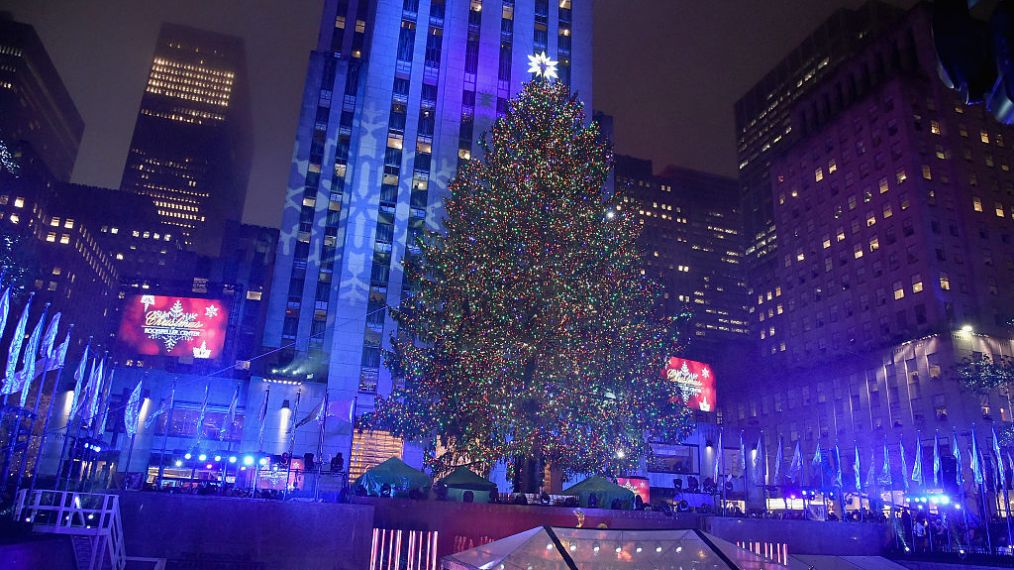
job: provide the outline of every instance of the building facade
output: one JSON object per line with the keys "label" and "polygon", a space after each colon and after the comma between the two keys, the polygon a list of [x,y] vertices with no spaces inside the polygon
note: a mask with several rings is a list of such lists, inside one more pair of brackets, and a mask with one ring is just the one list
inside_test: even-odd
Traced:
{"label": "building facade", "polygon": [[1010,320],[1014,297],[1002,284],[1014,277],[1014,257],[1010,243],[1014,227],[1014,174],[1010,173],[1012,128],[998,124],[979,108],[967,107],[937,79],[929,6],[921,3],[810,87],[787,111],[795,140],[770,161],[770,192],[779,248],[766,276],[769,286],[752,291],[759,352],[757,369],[735,387],[736,399],[723,406],[725,421],[740,427],[763,430],[770,450],[783,435],[787,458],[798,440],[811,456],[818,446],[828,449],[840,443],[850,457],[856,445],[865,461],[872,451],[888,444],[895,467],[900,466],[899,441],[912,450],[928,448],[935,433],[957,432],[961,446],[967,445],[977,422],[981,444],[991,427],[1011,420],[1010,402],[999,394],[977,395],[963,389],[956,376],[962,359],[979,354],[1012,355]]}
{"label": "building facade", "polygon": [[27,143],[22,143],[11,154],[18,167],[16,176],[5,169],[0,170],[0,234],[15,237],[31,278],[28,288],[36,293],[33,304],[50,303],[53,311],[62,311],[62,322],[75,324],[77,339],[93,336],[97,344],[104,345],[111,330],[108,320],[115,305],[115,291],[119,276],[111,253],[100,240],[97,230],[80,217],[74,200],[66,197],[67,186],[51,175],[46,165]]}
{"label": "building facade", "polygon": [[121,183],[121,190],[146,196],[155,202],[159,216],[172,233],[180,235],[187,246],[201,253],[215,255],[220,247],[222,221],[241,219],[250,166],[250,124],[243,42],[237,38],[165,23],[160,30],[133,134]]}
{"label": "building facade", "polygon": [[35,30],[32,26],[7,19],[0,13],[0,141],[5,141],[7,146],[13,147],[20,141],[28,141],[56,180],[68,181],[73,170],[84,129],[84,123],[74,103]]}
{"label": "building facade", "polygon": [[688,307],[692,314],[685,356],[711,363],[720,376],[733,371],[731,349],[749,341],[749,305],[742,263],[744,243],[738,186],[735,180],[687,169],[671,167],[659,174],[653,173],[651,161],[618,155],[615,160],[616,186],[625,193],[623,208],[636,213],[644,228],[641,239],[647,273],[665,287],[665,310],[674,314]]}
{"label": "building facade", "polygon": [[[327,0],[317,47],[311,54],[288,189],[286,193],[274,282],[264,337],[265,347],[279,349],[277,360],[265,369],[266,380],[288,378],[300,382],[325,383],[331,400],[356,401],[357,414],[371,409],[375,395],[389,392],[392,378],[381,362],[381,352],[394,325],[385,308],[398,305],[402,297],[401,261],[422,229],[439,227],[443,195],[458,166],[478,152],[479,138],[528,79],[529,55],[544,52],[560,63],[560,77],[591,107],[591,2],[584,0],[515,2],[507,0]],[[349,449],[348,436],[334,434],[331,452]]]}

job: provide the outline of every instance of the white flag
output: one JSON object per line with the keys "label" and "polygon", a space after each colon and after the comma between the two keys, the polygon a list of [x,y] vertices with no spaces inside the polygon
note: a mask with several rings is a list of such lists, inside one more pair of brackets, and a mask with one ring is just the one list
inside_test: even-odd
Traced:
{"label": "white flag", "polygon": [[89,356],[90,342],[84,349],[79,365],[74,374],[75,384],[72,396],[72,400],[70,408],[70,412],[68,418],[68,426],[76,416],[81,404],[85,400],[82,397],[82,391],[85,387],[87,364]]}
{"label": "white flag", "polygon": [[238,406],[240,388],[237,386],[220,430],[219,433],[219,441],[224,440],[226,436],[234,424]]}
{"label": "white flag", "polygon": [[7,394],[16,393],[12,391],[17,384],[16,374],[17,372],[17,365],[23,343],[28,321],[32,297],[29,297],[18,321],[9,346],[9,350],[4,375],[4,383],[3,388],[0,393]]}
{"label": "white flag", "polygon": [[56,344],[56,339],[61,317],[61,313],[57,312],[52,318],[42,339],[39,354],[41,358],[49,359],[55,356],[54,351]]}
{"label": "white flag", "polygon": [[35,375],[37,361],[35,356],[39,349],[44,333],[44,328],[47,311],[44,309],[38,320],[36,325],[22,355],[22,370],[17,373],[20,377],[21,402],[20,405],[23,409],[26,405],[32,381]]}
{"label": "white flag", "polygon": [[142,401],[141,400],[142,385],[143,381],[139,380],[137,384],[131,393],[124,411],[124,420],[126,432],[129,436],[133,436],[138,432],[139,419]]}
{"label": "white flag", "polygon": [[4,332],[10,309],[10,288],[8,287],[0,297],[0,337],[2,337]]}

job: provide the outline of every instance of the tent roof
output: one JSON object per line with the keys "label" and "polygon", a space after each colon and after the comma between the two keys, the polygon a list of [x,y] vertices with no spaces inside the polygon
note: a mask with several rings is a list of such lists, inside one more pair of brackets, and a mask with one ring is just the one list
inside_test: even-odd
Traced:
{"label": "tent roof", "polygon": [[583,493],[619,493],[633,498],[634,494],[633,492],[610,481],[601,477],[589,477],[583,481],[572,486],[561,493],[564,495],[579,495]]}
{"label": "tent roof", "polygon": [[534,570],[621,568],[655,568],[662,570],[695,567],[720,570],[732,569],[766,570],[786,568],[714,536],[697,530],[623,530],[546,527],[538,527],[525,532],[444,558],[446,567],[456,570],[469,570],[495,568],[530,568]]}
{"label": "tent roof", "polygon": [[393,487],[430,487],[430,478],[424,473],[411,467],[396,457],[393,457],[367,470],[357,479],[356,483],[373,483],[381,485],[385,483],[389,484]]}
{"label": "tent roof", "polygon": [[479,491],[491,491],[497,488],[496,484],[476,474],[465,466],[458,466],[452,473],[440,480],[440,482],[449,488]]}

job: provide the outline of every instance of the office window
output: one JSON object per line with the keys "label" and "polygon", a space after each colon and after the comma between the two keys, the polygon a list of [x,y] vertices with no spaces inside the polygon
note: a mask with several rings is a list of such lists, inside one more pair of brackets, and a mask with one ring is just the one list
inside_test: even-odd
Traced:
{"label": "office window", "polygon": [[915,274],[912,278],[912,293],[919,293],[923,291],[923,284],[920,274]]}
{"label": "office window", "polygon": [[983,207],[981,198],[977,197],[973,197],[973,210],[977,212],[981,212],[983,211]]}

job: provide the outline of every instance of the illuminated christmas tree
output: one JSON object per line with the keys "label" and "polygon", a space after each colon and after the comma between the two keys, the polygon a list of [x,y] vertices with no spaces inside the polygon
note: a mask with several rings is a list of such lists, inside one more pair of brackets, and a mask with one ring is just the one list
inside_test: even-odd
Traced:
{"label": "illuminated christmas tree", "polygon": [[677,387],[662,376],[666,358],[679,349],[679,324],[687,315],[660,315],[660,288],[643,275],[638,220],[621,208],[622,198],[604,191],[612,157],[595,124],[586,125],[583,107],[562,83],[545,79],[530,81],[482,141],[483,157],[466,163],[450,186],[442,232],[426,234],[418,243],[420,253],[405,260],[406,298],[393,315],[399,326],[386,359],[397,381],[391,397],[379,399],[369,422],[414,441],[438,441],[427,459],[437,471],[467,460],[488,469],[495,461],[546,463],[566,473],[616,474],[632,467],[649,452],[648,438],[676,441],[686,436],[692,421]]}

